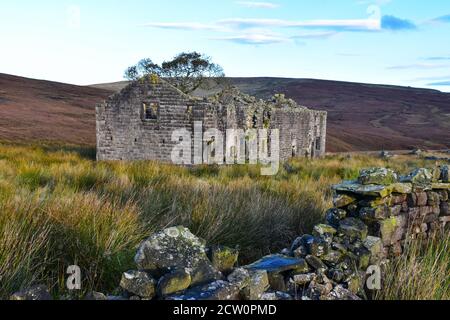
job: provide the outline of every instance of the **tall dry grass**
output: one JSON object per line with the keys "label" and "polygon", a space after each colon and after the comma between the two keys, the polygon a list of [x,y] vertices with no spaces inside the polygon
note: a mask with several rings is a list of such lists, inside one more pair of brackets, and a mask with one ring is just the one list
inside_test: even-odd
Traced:
{"label": "tall dry grass", "polygon": [[262,177],[257,166],[208,167],[204,166],[189,169],[150,162],[94,162],[92,149],[4,145],[0,144],[0,298],[6,298],[14,291],[35,283],[46,283],[57,296],[65,296],[65,271],[68,265],[78,264],[83,270],[83,293],[93,290],[112,292],[118,284],[121,272],[133,267],[133,255],[140,242],[152,232],[168,226],[183,224],[212,244],[240,246],[242,264],[287,246],[296,236],[310,231],[313,225],[322,220],[324,213],[331,205],[330,185],[345,179],[354,179],[361,168],[373,166],[388,166],[404,173],[413,167],[425,165],[423,161],[406,157],[384,160],[362,155],[353,157],[335,156],[317,160],[294,159],[280,169],[275,177]]}
{"label": "tall dry grass", "polygon": [[400,257],[395,259],[388,264],[384,274],[385,274],[383,290],[377,293],[376,299],[383,300],[450,300],[450,239],[448,233],[444,234],[440,233],[429,239],[425,239],[412,241],[407,242],[405,253]]}

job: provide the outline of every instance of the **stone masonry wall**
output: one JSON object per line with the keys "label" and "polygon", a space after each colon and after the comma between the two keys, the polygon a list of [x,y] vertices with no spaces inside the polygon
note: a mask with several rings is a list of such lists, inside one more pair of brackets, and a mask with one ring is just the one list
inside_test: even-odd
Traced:
{"label": "stone masonry wall", "polygon": [[[235,89],[229,89],[209,99],[194,98],[184,94],[163,80],[154,77],[133,83],[107,100],[104,104],[98,105],[96,109],[97,123],[97,160],[153,160],[171,163],[171,153],[177,142],[172,142],[172,132],[177,129],[187,129],[193,132],[194,122],[203,122],[203,131],[216,127],[225,135],[227,129],[280,129],[280,160],[284,161],[294,156],[318,157],[325,153],[326,137],[326,112],[315,111],[299,106],[293,101],[278,95],[271,101],[263,101],[241,93]],[[155,119],[145,118],[144,109],[153,105],[157,106]],[[204,141],[205,146],[209,141]]]}

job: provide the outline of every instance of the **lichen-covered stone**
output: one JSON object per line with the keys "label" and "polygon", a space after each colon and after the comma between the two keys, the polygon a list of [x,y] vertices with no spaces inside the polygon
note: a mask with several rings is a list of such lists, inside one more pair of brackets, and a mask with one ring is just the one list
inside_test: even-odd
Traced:
{"label": "lichen-covered stone", "polygon": [[183,269],[179,269],[171,272],[165,275],[160,279],[158,283],[157,290],[158,296],[163,297],[171,295],[180,292],[189,288],[192,282],[191,275]]}
{"label": "lichen-covered stone", "polygon": [[366,222],[372,222],[385,219],[390,216],[390,208],[384,205],[383,206],[375,207],[376,208],[370,207],[364,207],[360,209],[359,215],[360,219],[361,219]]}
{"label": "lichen-covered stone", "polygon": [[423,189],[428,189],[431,185],[433,181],[434,176],[432,170],[424,168],[420,168],[415,170],[408,175],[404,177],[401,178],[401,182],[407,182],[412,183],[415,187],[419,187]]}
{"label": "lichen-covered stone", "polygon": [[148,298],[154,298],[156,290],[155,292],[156,283],[154,279],[148,274],[145,272],[132,270],[127,272],[123,273],[122,278],[120,283],[120,287],[127,292],[141,297]]}
{"label": "lichen-covered stone", "polygon": [[329,210],[328,210],[326,214],[326,219],[327,223],[334,227],[338,227],[341,220],[345,219],[347,217],[347,213],[346,211],[341,209],[334,208]]}
{"label": "lichen-covered stone", "polygon": [[331,250],[326,254],[321,257],[321,259],[322,261],[329,266],[334,266],[338,264],[341,260],[344,255],[341,251],[335,250]]}
{"label": "lichen-covered stone", "polygon": [[450,183],[432,183],[431,186],[432,189],[441,190],[450,190]]}
{"label": "lichen-covered stone", "polygon": [[261,296],[270,288],[269,277],[267,271],[263,270],[255,270],[249,272],[249,280],[247,284],[241,291],[241,296],[246,300],[252,301],[261,299]]}
{"label": "lichen-covered stone", "polygon": [[[378,222],[379,226],[380,236],[384,246],[391,245],[400,240],[401,240],[402,229],[405,225],[404,216],[397,216],[395,217],[391,217],[387,219]],[[400,232],[397,231],[400,229]]]}
{"label": "lichen-covered stone", "polygon": [[[318,237],[316,237],[307,245],[308,253],[316,257],[320,257],[328,253],[329,249],[329,243],[323,239]],[[332,237],[331,239],[330,243],[332,241]]]}
{"label": "lichen-covered stone", "polygon": [[37,285],[15,293],[10,297],[10,300],[29,301],[38,301],[53,300],[52,296],[51,296],[47,287],[48,286],[42,285]]}
{"label": "lichen-covered stone", "polygon": [[342,208],[347,206],[357,201],[356,197],[351,196],[346,194],[338,194],[333,197],[333,201],[334,207],[338,208]]}
{"label": "lichen-covered stone", "polygon": [[368,236],[366,240],[364,242],[364,247],[368,249],[370,251],[371,255],[370,263],[373,264],[377,264],[381,261],[383,254],[383,244],[381,238],[372,236]]}
{"label": "lichen-covered stone", "polygon": [[395,183],[390,186],[392,188],[392,192],[394,193],[405,194],[411,193],[413,189],[413,187],[412,183]]}
{"label": "lichen-covered stone", "polygon": [[327,239],[332,239],[333,237],[337,232],[337,230],[333,227],[331,225],[323,224],[318,224],[320,225],[316,225],[313,230],[313,235],[316,237],[321,237],[326,240]]}
{"label": "lichen-covered stone", "polygon": [[352,193],[365,196],[370,196],[379,197],[383,198],[389,196],[393,192],[393,188],[391,186],[377,185],[362,185],[357,182],[353,181],[347,181],[343,183],[333,186],[334,190],[339,193]]}
{"label": "lichen-covered stone", "polygon": [[347,236],[352,239],[356,239],[365,240],[368,234],[368,229],[367,225],[362,222],[361,220],[354,218],[346,218],[340,222],[338,230],[339,233],[344,235]]}
{"label": "lichen-covered stone", "polygon": [[139,269],[149,272],[157,278],[167,273],[177,269],[184,268],[190,273],[192,280],[192,286],[221,278],[221,274],[213,267],[206,254],[205,246],[205,242],[192,234],[187,228],[181,226],[169,228],[154,234],[141,244],[135,257],[135,261]]}
{"label": "lichen-covered stone", "polygon": [[221,272],[225,274],[231,272],[236,263],[237,263],[239,254],[238,250],[237,250],[223,246],[216,246],[209,249],[209,257],[212,263],[213,267],[214,267]]}
{"label": "lichen-covered stone", "polygon": [[369,169],[365,169],[361,171],[358,180],[359,183],[365,185],[389,185],[394,183],[398,181],[397,173],[390,169],[384,168],[373,168]]}

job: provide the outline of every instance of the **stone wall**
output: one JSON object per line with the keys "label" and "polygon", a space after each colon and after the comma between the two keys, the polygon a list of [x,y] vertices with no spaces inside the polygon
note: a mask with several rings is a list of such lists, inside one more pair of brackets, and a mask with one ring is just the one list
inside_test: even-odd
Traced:
{"label": "stone wall", "polygon": [[[213,128],[219,129],[225,136],[226,129],[280,129],[280,160],[283,161],[295,156],[319,157],[325,153],[327,112],[309,110],[280,95],[275,96],[271,101],[263,101],[241,93],[235,89],[228,89],[208,99],[195,98],[184,94],[163,80],[153,77],[132,84],[110,98],[103,104],[98,105],[96,109],[97,123],[97,160],[154,160],[171,163],[171,153],[177,142],[172,141],[173,130],[186,128],[193,133],[194,122],[203,122],[203,131]],[[155,118],[147,119],[145,110],[155,105]],[[203,141],[205,146],[209,141]]]}

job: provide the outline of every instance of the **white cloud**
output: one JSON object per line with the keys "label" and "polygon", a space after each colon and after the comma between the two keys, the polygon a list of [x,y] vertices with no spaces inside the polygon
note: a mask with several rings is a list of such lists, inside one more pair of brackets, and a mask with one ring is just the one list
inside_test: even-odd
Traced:
{"label": "white cloud", "polygon": [[360,31],[381,30],[381,22],[377,19],[364,19],[330,20],[315,20],[295,21],[276,19],[253,19],[233,18],[231,19],[226,19],[218,21],[217,24],[241,29],[245,29],[257,27],[291,27],[306,28],[329,29],[344,31]]}
{"label": "white cloud", "polygon": [[317,32],[305,33],[301,33],[297,35],[292,37],[294,39],[324,39],[332,37],[338,34],[339,34],[339,32],[331,31],[327,32]]}
{"label": "white cloud", "polygon": [[222,32],[231,31],[221,26],[213,24],[207,24],[192,22],[185,22],[187,23],[179,22],[181,23],[175,22],[169,22],[165,23],[164,22],[160,23],[147,23],[141,26],[148,27],[158,28],[165,29],[184,30],[193,31],[191,30],[198,31],[204,30],[207,31],[218,31]]}
{"label": "white cloud", "polygon": [[290,42],[290,39],[283,37],[284,36],[268,33],[244,33],[246,34],[224,37],[219,37],[212,40],[217,40],[228,41],[237,43],[241,44],[262,45],[278,43],[283,43]]}
{"label": "white cloud", "polygon": [[281,6],[278,4],[273,3],[269,2],[263,2],[245,1],[237,1],[236,3],[239,5],[249,8],[255,8],[274,9],[275,9]]}
{"label": "white cloud", "polygon": [[430,69],[447,68],[450,66],[448,65],[442,64],[422,63],[417,63],[415,64],[404,65],[400,65],[392,66],[388,67],[388,69],[392,70],[396,70],[415,69]]}

